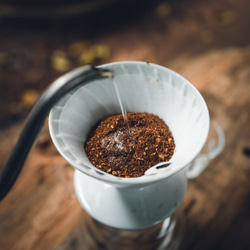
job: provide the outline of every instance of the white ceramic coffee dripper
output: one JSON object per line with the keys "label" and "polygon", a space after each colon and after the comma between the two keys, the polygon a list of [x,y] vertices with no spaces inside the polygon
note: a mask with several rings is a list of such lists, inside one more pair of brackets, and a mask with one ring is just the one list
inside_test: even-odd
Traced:
{"label": "white ceramic coffee dripper", "polygon": [[[53,108],[50,113],[49,122],[51,137],[56,147],[61,154],[75,169],[74,184],[77,197],[83,208],[95,219],[109,226],[122,229],[140,229],[152,226],[162,221],[174,213],[182,201],[186,191],[187,183],[187,173],[191,162],[195,159],[205,143],[209,129],[209,113],[205,102],[200,93],[183,77],[171,70],[157,65],[144,62],[118,62],[104,65],[100,68],[108,69],[113,72],[114,79],[109,78],[96,80],[85,86],[78,88],[62,98]],[[92,126],[102,119],[113,114],[121,113],[119,102],[113,84],[113,80],[117,84],[124,103],[128,112],[146,112],[155,114],[162,118],[169,127],[174,137],[176,149],[170,165],[159,169],[155,166],[143,176],[138,178],[121,178],[113,176],[94,167],[88,160],[83,146]],[[192,167],[192,172],[196,168],[195,163]]]}

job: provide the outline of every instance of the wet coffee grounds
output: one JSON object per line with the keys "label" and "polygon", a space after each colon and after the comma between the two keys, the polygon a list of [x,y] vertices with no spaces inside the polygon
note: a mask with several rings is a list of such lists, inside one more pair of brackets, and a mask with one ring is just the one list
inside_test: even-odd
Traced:
{"label": "wet coffee grounds", "polygon": [[127,113],[127,125],[124,121],[123,115],[121,114],[111,116],[99,122],[91,131],[84,146],[87,156],[91,163],[99,169],[115,176],[128,178],[131,177],[138,177],[144,175],[146,170],[158,163],[170,160],[175,150],[175,146],[174,139],[171,132],[165,122],[156,115],[145,113]]}

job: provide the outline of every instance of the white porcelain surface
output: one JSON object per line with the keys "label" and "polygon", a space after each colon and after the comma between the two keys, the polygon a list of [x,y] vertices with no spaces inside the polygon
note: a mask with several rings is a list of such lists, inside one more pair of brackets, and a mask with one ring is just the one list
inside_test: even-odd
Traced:
{"label": "white porcelain surface", "polygon": [[95,219],[109,226],[121,229],[130,229],[130,230],[147,228],[159,223],[174,213],[182,201],[186,191],[187,181],[185,170],[180,171],[167,180],[161,180],[150,185],[147,185],[143,187],[133,186],[130,188],[117,188],[112,185],[106,183],[88,176],[76,170],[74,177],[74,183],[77,197],[84,209]]}
{"label": "white porcelain surface", "polygon": [[[51,111],[49,122],[52,139],[58,150],[67,161],[78,170],[89,176],[84,176],[76,171],[75,178],[75,186],[78,198],[85,209],[94,217],[106,224],[124,228],[132,227],[131,229],[141,228],[160,221],[173,212],[182,201],[185,191],[187,178],[180,178],[178,172],[183,177],[185,172],[185,167],[196,157],[206,141],[209,128],[209,116],[207,106],[199,92],[183,77],[169,69],[156,65],[143,62],[120,62],[100,66],[114,71],[114,79],[103,79],[94,81],[87,85],[79,88],[63,98]],[[166,122],[173,134],[176,145],[175,153],[171,160],[172,164],[168,167],[156,170],[152,175],[147,175],[137,178],[119,178],[103,172],[95,168],[88,160],[84,151],[83,145],[92,126],[101,119],[112,114],[121,113],[119,104],[113,84],[114,80],[117,84],[128,112],[146,112],[156,114]],[[163,201],[164,207],[164,214],[159,215],[152,204],[156,199],[160,207],[159,201]],[[181,187],[179,195],[174,195],[175,186]],[[163,190],[156,193],[157,185],[161,186]],[[141,210],[141,213],[132,213],[131,209]],[[153,215],[151,219],[145,220],[149,215]],[[133,208],[131,203],[136,204]],[[113,213],[117,209],[118,213]]]}

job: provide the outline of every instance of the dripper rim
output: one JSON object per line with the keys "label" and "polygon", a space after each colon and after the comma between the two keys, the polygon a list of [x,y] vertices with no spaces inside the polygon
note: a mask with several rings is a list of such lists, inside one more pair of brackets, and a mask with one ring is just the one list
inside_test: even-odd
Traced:
{"label": "dripper rim", "polygon": [[60,154],[74,167],[78,170],[92,177],[106,182],[112,184],[120,186],[129,185],[139,185],[148,184],[164,179],[168,178],[182,170],[197,156],[202,149],[206,141],[208,135],[210,122],[209,119],[209,113],[206,102],[200,92],[185,78],[178,73],[166,67],[151,63],[138,61],[122,61],[118,62],[109,63],[101,65],[96,68],[106,68],[110,70],[109,67],[113,68],[111,67],[122,65],[129,65],[127,64],[136,65],[141,65],[143,66],[148,65],[148,67],[152,66],[159,69],[167,70],[173,75],[180,79],[190,86],[195,93],[197,97],[201,99],[206,117],[207,118],[205,131],[206,130],[203,142],[199,146],[199,147],[188,159],[176,164],[173,162],[170,167],[163,170],[160,170],[162,174],[144,175],[140,177],[135,177],[127,178],[114,176],[100,170],[90,163],[93,168],[91,171],[86,171],[73,160],[66,156],[58,144],[53,131],[52,118],[55,105],[51,111],[49,115],[49,127],[52,140]]}

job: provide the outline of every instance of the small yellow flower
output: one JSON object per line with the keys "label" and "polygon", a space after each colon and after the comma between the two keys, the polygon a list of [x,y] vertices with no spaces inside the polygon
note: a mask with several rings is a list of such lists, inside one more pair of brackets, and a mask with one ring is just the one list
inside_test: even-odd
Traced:
{"label": "small yellow flower", "polygon": [[72,43],[69,47],[69,53],[73,56],[75,57],[80,55],[81,54],[86,50],[87,50],[88,46],[88,43],[85,41],[77,41],[79,42]]}
{"label": "small yellow flower", "polygon": [[169,16],[171,12],[171,6],[167,3],[165,2],[164,4],[164,2],[160,4],[156,7],[155,12],[158,17],[163,18]]}
{"label": "small yellow flower", "polygon": [[79,59],[79,63],[82,64],[90,64],[94,62],[96,58],[95,53],[95,51],[89,49],[89,50],[86,51],[81,54]]}
{"label": "small yellow flower", "polygon": [[72,68],[72,66],[71,62],[67,59],[66,54],[62,51],[54,51],[52,55],[51,61],[53,69],[54,69],[60,72],[64,72]]}
{"label": "small yellow flower", "polygon": [[222,13],[221,12],[220,21],[221,25],[225,26],[230,25],[234,23],[236,19],[236,13],[233,11],[226,11]]}
{"label": "small yellow flower", "polygon": [[110,49],[108,46],[104,45],[101,45],[97,44],[90,47],[86,50],[82,52],[79,58],[79,63],[82,64],[90,64],[95,62],[96,60],[101,59],[105,59],[109,57],[110,55]]}
{"label": "small yellow flower", "polygon": [[110,55],[110,48],[108,46],[104,45],[94,45],[92,48],[93,51],[94,49],[95,55],[96,57],[100,59],[104,59],[109,57]]}
{"label": "small yellow flower", "polygon": [[32,89],[28,89],[22,93],[21,98],[21,105],[24,107],[28,108],[34,105],[34,104],[37,100],[39,96],[39,94],[36,90]]}

